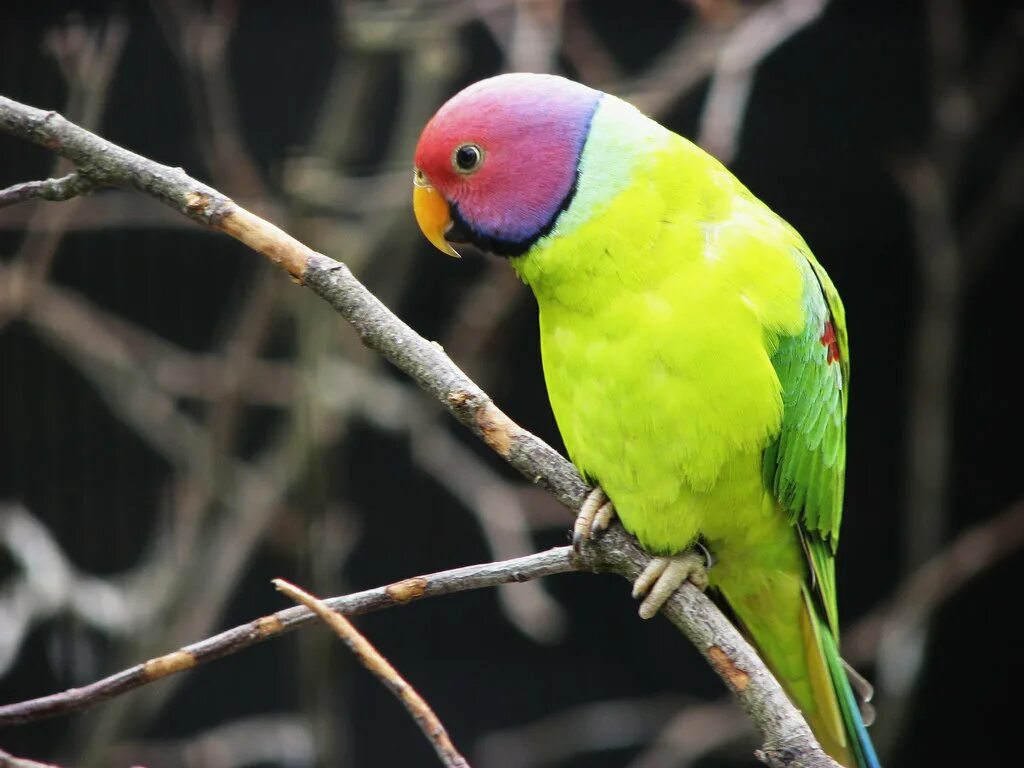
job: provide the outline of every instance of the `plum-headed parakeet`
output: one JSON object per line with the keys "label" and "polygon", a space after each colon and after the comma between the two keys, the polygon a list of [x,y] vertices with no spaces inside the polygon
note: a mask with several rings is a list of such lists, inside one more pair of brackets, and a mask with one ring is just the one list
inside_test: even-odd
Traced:
{"label": "plum-headed parakeet", "polygon": [[[799,234],[753,195],[715,159],[618,98],[553,75],[510,74],[475,83],[448,101],[426,125],[415,152],[414,206],[419,225],[432,244],[451,255],[460,241],[506,258],[537,296],[544,375],[553,412],[570,457],[584,477],[599,487],[584,506],[576,531],[582,537],[608,523],[612,511],[655,559],[633,588],[648,618],[687,577],[723,599],[831,756],[848,767],[878,765],[839,652],[834,562],[842,509],[849,360],[844,310],[836,289]],[[715,561],[709,570],[696,545]]]}

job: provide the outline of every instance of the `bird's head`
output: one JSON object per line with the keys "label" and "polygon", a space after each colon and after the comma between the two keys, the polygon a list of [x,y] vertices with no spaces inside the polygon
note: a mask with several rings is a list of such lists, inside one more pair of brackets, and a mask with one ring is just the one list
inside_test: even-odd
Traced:
{"label": "bird's head", "polygon": [[483,250],[507,256],[521,255],[550,230],[561,212],[569,205],[575,190],[579,161],[592,119],[602,93],[558,76],[508,73],[470,85],[443,105],[422,131],[415,154],[414,206],[417,222],[428,240],[441,251],[457,257],[450,243],[472,243]]}

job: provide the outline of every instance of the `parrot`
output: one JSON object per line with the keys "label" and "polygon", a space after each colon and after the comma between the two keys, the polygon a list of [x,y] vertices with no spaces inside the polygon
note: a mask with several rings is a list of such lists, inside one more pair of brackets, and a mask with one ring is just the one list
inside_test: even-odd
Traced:
{"label": "parrot", "polygon": [[506,259],[537,299],[542,367],[549,402],[570,459],[592,488],[574,525],[574,546],[599,535],[615,517],[653,559],[633,585],[642,618],[650,618],[686,580],[720,600],[804,716],[825,752],[844,767],[879,768],[860,705],[870,699],[870,685],[840,658],[835,562],[843,504],[850,363],[845,308],[830,278],[797,231],[756,197],[714,157],[615,96],[555,75],[510,72],[473,83],[445,102],[424,126],[414,152],[413,209],[419,228],[434,247],[455,257],[460,243]]}

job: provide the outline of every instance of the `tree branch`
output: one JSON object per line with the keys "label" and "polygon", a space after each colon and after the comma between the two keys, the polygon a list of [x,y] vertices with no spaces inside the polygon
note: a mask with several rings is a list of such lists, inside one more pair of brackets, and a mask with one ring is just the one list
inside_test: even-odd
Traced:
{"label": "tree branch", "polygon": [[[756,653],[736,628],[701,591],[687,582],[672,595],[661,611],[692,643],[724,682],[754,722],[764,742],[756,757],[774,768],[794,766],[832,768],[837,765],[824,754],[812,735],[808,726]],[[612,571],[633,582],[650,559],[620,526],[614,526],[591,547],[584,550],[580,558],[592,571]]]}
{"label": "tree branch", "polygon": [[[162,766],[181,768],[244,768],[255,765],[285,766],[291,768],[317,765],[335,765],[324,762],[314,743],[312,727],[308,717],[297,713],[255,715],[219,723],[199,732],[172,738],[149,738],[127,739],[115,744],[108,744],[102,756],[102,765],[128,768]],[[84,768],[84,763],[78,762],[74,768]]]}
{"label": "tree branch", "polygon": [[[265,616],[134,666],[90,684],[55,694],[0,707],[0,726],[19,724],[70,713],[202,664],[234,653],[314,622],[315,614],[303,607],[296,607]],[[573,562],[570,547],[563,547],[507,561],[481,564],[413,577],[388,585],[322,601],[331,609],[343,615],[359,615],[402,605],[416,600],[533,579],[580,569],[579,565]]]}
{"label": "tree branch", "polygon": [[[572,704],[563,709],[547,713],[534,720],[491,731],[480,738],[473,749],[479,763],[490,768],[541,768],[585,762],[588,755],[611,750],[620,750],[645,746],[655,739],[665,726],[680,712],[700,707],[700,701],[690,696],[665,693],[646,696],[613,698]],[[745,728],[751,723],[736,706],[731,696],[726,694],[723,698],[733,717]]]}
{"label": "tree branch", "polygon": [[758,69],[770,54],[817,19],[825,9],[828,0],[776,0],[757,9],[739,24],[719,53],[711,77],[704,107],[701,114],[697,143],[725,164],[731,163],[739,149],[739,142],[747,107]]}
{"label": "tree branch", "polygon": [[[111,143],[67,121],[63,117],[0,97],[0,129],[58,152],[99,184],[131,188],[160,200],[203,225],[227,233],[257,251],[318,294],[353,326],[363,341],[404,371],[500,456],[571,509],[578,509],[588,489],[573,466],[545,443],[517,425],[434,344],[419,336],[370,293],[343,264],[313,251],[287,233],[242,208],[217,191],[189,177],[182,169],[164,166]],[[834,766],[816,743],[805,721],[737,629],[694,587],[679,589],[663,612],[694,643],[755,721],[765,744],[758,756],[772,766]],[[594,570],[611,570],[632,580],[649,559],[620,528],[613,528],[580,558],[581,564]],[[208,640],[137,667],[96,684],[91,701],[106,698],[150,680],[195,665]],[[35,701],[54,713],[74,709],[80,690]],[[256,621],[247,631],[278,634],[281,627]],[[0,708],[10,723],[32,718],[24,712],[20,717],[9,708]]]}
{"label": "tree branch", "polygon": [[13,185],[4,189],[0,190],[0,208],[37,198],[52,201],[62,201],[91,192],[95,185],[90,178],[74,172],[59,178],[54,178],[38,181],[31,181]]}
{"label": "tree branch", "polygon": [[443,764],[449,768],[469,768],[469,764],[454,746],[443,724],[426,701],[347,619],[331,610],[325,603],[282,579],[275,579],[273,583],[277,589],[293,600],[302,604],[311,610],[335,632],[355,655],[361,664],[379,679],[403,704],[433,746]]}

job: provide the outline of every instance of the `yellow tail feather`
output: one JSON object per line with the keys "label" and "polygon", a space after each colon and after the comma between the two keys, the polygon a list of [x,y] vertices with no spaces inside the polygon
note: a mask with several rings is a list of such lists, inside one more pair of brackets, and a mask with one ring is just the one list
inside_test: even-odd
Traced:
{"label": "yellow tail feather", "polygon": [[742,629],[796,706],[800,709],[825,752],[842,765],[855,768],[858,763],[850,745],[836,692],[819,633],[828,630],[816,613],[817,609],[800,575],[777,571],[769,574],[762,573],[758,579],[748,577],[741,582],[719,579],[714,583],[737,618]]}
{"label": "yellow tail feather", "polygon": [[826,753],[845,766],[857,766],[856,761],[850,750],[838,700],[824,654],[822,642],[819,633],[826,630],[815,613],[816,609],[806,589],[803,592],[803,608],[800,619],[800,625],[809,673],[809,679],[817,709],[813,716],[805,713],[811,727]]}

